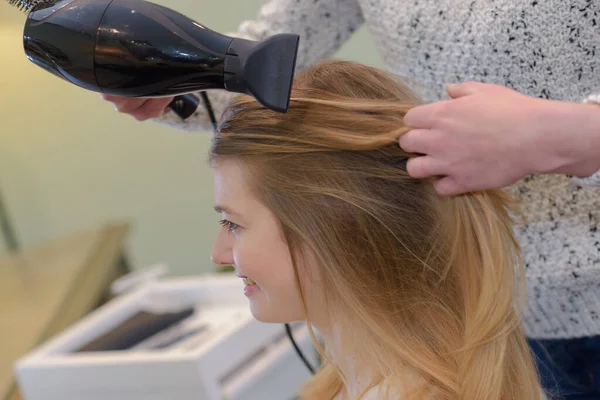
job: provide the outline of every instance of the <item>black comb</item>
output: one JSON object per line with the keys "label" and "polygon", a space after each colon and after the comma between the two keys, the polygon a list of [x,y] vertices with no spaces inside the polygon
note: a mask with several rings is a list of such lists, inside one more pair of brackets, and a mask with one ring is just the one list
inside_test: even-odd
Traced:
{"label": "black comb", "polygon": [[48,7],[54,5],[56,1],[42,0],[7,0],[9,4],[14,6],[21,11],[27,13],[31,12],[34,8],[41,7]]}

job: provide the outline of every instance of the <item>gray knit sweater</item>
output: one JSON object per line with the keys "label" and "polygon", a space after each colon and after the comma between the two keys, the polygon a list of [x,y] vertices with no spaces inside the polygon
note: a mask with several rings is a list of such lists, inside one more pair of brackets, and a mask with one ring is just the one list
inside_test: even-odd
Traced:
{"label": "gray knit sweater", "polygon": [[[421,95],[428,102],[444,97],[445,84],[474,80],[505,85],[527,95],[558,100],[578,102],[600,89],[600,0],[274,0],[264,6],[256,19],[242,24],[236,35],[255,40],[280,32],[293,32],[302,35],[298,63],[299,69],[332,55],[361,24],[366,23],[389,70],[415,80],[427,88]],[[529,297],[524,326],[527,335],[536,338],[570,338],[600,334],[600,179],[600,173],[585,180],[576,180],[554,175],[528,177],[511,188],[522,201],[526,222],[516,228],[527,268]],[[184,124],[169,112],[159,122],[189,130],[210,130],[205,110],[201,109]],[[222,91],[208,93],[219,116],[232,94]]]}

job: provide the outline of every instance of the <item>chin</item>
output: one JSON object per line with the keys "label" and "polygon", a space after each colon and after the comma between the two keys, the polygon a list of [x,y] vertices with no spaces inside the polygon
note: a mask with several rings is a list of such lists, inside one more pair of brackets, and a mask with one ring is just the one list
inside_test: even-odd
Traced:
{"label": "chin", "polygon": [[303,318],[294,318],[294,316],[282,314],[281,312],[272,312],[276,310],[267,310],[262,307],[251,302],[250,307],[251,312],[254,318],[259,321],[265,323],[288,323],[295,322],[301,320],[306,320]]}
{"label": "chin", "polygon": [[275,316],[269,313],[255,311],[252,307],[251,309],[252,315],[253,315],[255,319],[261,322],[266,323],[287,323],[292,321],[285,318],[278,318]]}

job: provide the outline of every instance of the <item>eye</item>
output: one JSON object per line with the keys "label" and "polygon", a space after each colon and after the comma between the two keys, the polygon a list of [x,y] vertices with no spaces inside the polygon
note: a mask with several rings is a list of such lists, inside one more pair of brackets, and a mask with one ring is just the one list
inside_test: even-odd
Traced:
{"label": "eye", "polygon": [[235,230],[239,228],[239,225],[236,224],[228,220],[224,219],[219,221],[220,225],[224,227],[230,232],[235,233]]}

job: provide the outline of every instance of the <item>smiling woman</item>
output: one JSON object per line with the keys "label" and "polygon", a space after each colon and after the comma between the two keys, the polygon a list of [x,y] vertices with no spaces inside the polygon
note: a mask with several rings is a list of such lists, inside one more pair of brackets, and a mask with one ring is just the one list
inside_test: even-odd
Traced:
{"label": "smiling woman", "polygon": [[238,276],[246,281],[245,294],[249,297],[251,310],[254,316],[261,321],[281,323],[306,319],[296,287],[290,252],[277,219],[273,213],[254,196],[246,183],[246,178],[241,164],[233,160],[221,160],[214,168],[214,191],[217,208],[222,214],[222,228],[218,234],[212,255],[213,262],[222,265],[234,265]]}
{"label": "smiling woman", "polygon": [[542,398],[531,355],[519,326],[520,309],[515,306],[523,299],[523,271],[511,227],[510,200],[502,191],[490,191],[449,198],[437,197],[430,181],[410,178],[405,170],[409,156],[398,147],[397,138],[406,131],[401,119],[410,108],[420,103],[407,86],[384,72],[354,63],[329,61],[305,70],[296,80],[288,114],[267,111],[249,97],[241,96],[227,110],[214,140],[210,159],[214,170],[215,202],[223,220],[212,254],[214,263],[234,266],[239,276],[245,278],[252,314],[265,323],[305,320],[325,338],[324,365],[301,393],[301,399],[456,399],[517,400]]}

